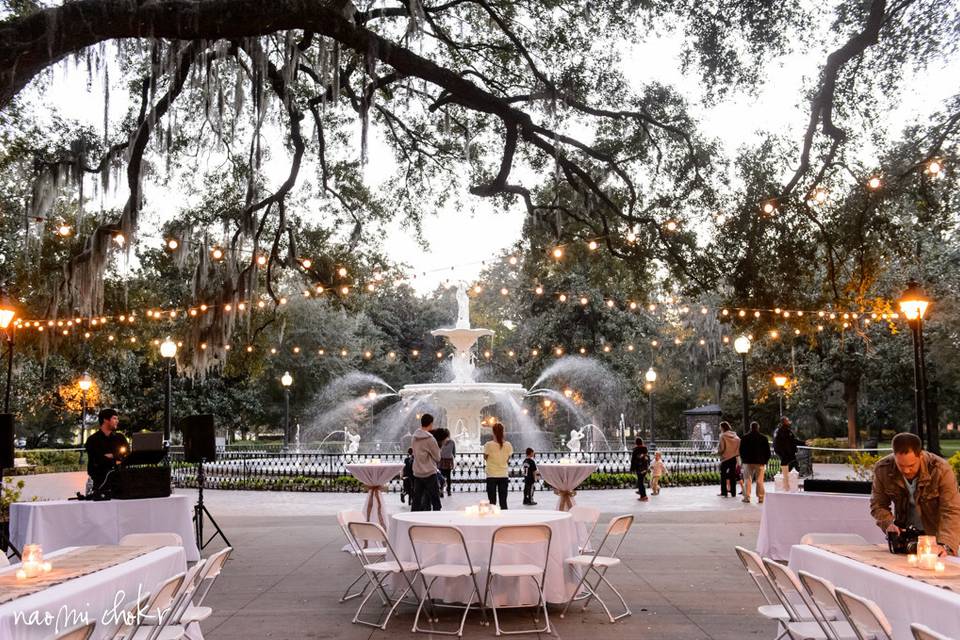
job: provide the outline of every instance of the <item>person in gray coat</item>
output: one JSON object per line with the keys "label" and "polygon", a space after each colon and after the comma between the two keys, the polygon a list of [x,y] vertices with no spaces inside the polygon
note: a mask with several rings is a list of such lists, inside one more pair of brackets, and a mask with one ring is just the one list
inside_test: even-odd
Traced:
{"label": "person in gray coat", "polygon": [[431,432],[433,428],[433,417],[429,414],[424,414],[421,419],[421,429],[414,434],[412,441],[412,445],[414,461],[413,465],[414,489],[412,511],[418,511],[441,510],[441,504],[437,477],[440,458],[440,449],[436,440]]}

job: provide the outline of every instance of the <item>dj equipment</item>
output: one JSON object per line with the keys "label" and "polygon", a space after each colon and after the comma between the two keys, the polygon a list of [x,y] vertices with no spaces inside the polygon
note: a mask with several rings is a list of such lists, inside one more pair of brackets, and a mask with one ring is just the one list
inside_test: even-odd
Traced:
{"label": "dj equipment", "polygon": [[872,483],[868,481],[834,480],[814,479],[804,479],[803,488],[805,492],[820,492],[854,494],[862,494],[869,495],[872,491]]}
{"label": "dj equipment", "polygon": [[[181,426],[183,435],[184,461],[197,463],[197,476],[198,500],[194,508],[193,520],[195,529],[197,547],[202,550],[219,535],[227,546],[231,546],[222,530],[204,504],[204,491],[205,481],[204,462],[216,461],[216,454],[214,420],[212,415],[192,415],[183,419]],[[203,532],[204,518],[208,519],[216,531],[205,541]]]}
{"label": "dj equipment", "polygon": [[162,432],[144,432],[132,434],[130,452],[122,457],[122,464],[127,465],[156,464],[164,460],[167,455],[167,450],[164,444]]}
{"label": "dj equipment", "polygon": [[917,550],[918,537],[925,533],[909,525],[906,529],[901,529],[899,533],[888,532],[887,534],[889,551],[894,554],[915,554]]}
{"label": "dj equipment", "polygon": [[216,454],[214,420],[213,415],[194,415],[185,417],[182,422],[181,429],[183,434],[184,460],[191,463],[211,462],[216,460]]}
{"label": "dj equipment", "polygon": [[14,418],[13,414],[0,414],[0,470],[14,468]]}
{"label": "dj equipment", "polygon": [[138,499],[167,497],[171,495],[171,471],[169,465],[131,465],[123,464],[112,473],[119,475],[111,497],[119,499]]}

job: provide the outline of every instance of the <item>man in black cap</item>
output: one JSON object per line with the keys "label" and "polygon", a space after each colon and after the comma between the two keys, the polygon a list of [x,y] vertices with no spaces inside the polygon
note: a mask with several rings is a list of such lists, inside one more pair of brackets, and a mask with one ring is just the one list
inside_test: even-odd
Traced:
{"label": "man in black cap", "polygon": [[99,429],[88,438],[85,444],[85,449],[88,455],[87,471],[92,483],[92,490],[97,491],[101,490],[109,472],[117,466],[123,457],[128,451],[128,443],[125,437],[117,431],[119,420],[118,412],[113,409],[103,409],[98,413]]}

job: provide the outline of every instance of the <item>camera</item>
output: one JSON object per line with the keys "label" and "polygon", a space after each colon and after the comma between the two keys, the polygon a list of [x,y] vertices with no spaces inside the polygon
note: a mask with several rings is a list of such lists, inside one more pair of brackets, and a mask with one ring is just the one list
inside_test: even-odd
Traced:
{"label": "camera", "polygon": [[925,534],[923,531],[919,530],[912,526],[901,529],[899,533],[888,532],[887,535],[889,551],[894,554],[915,554],[917,550],[918,537]]}

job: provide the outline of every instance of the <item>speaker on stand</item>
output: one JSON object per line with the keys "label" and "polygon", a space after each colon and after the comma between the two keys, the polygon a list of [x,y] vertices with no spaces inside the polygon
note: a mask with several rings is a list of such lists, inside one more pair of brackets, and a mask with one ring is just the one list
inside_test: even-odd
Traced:
{"label": "speaker on stand", "polygon": [[[204,488],[205,482],[204,463],[216,461],[216,454],[214,420],[212,415],[193,415],[184,418],[182,424],[184,455],[184,461],[197,464],[197,474],[198,500],[194,508],[193,520],[198,548],[202,550],[219,535],[227,546],[231,546],[228,540],[216,521],[207,509],[204,503]],[[205,518],[209,520],[215,531],[206,541],[203,532]]]}
{"label": "speaker on stand", "polygon": [[[3,470],[15,468],[14,455],[14,414],[0,414],[0,482],[2,482]],[[20,559],[20,552],[12,543],[9,536],[9,521],[0,523],[0,547],[5,555],[11,552]]]}

